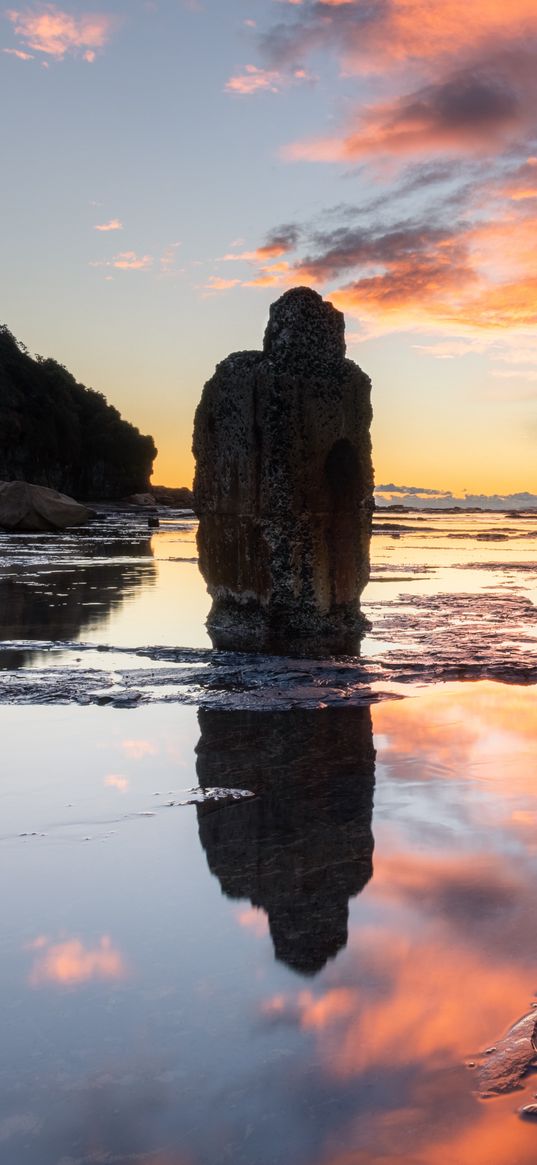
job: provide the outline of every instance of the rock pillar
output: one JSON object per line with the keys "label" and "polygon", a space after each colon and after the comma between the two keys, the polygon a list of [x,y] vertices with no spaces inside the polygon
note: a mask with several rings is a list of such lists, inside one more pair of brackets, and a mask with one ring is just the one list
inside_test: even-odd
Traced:
{"label": "rock pillar", "polygon": [[213,602],[207,626],[216,648],[318,654],[357,650],[364,623],[358,600],[369,576],[369,548],[373,487],[370,434],[371,412],[369,378],[345,355],[344,316],[310,288],[294,288],[272,305],[262,351],[233,353],[217,366],[214,376],[206,384],[195,417],[193,449],[196,460],[194,507],[200,519],[198,538],[200,566]]}

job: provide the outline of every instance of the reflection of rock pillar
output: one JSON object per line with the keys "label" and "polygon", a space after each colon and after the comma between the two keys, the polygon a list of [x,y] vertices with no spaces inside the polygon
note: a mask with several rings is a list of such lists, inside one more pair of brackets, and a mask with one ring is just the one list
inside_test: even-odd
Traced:
{"label": "reflection of rock pillar", "polygon": [[358,599],[368,579],[373,480],[369,431],[371,419],[370,380],[354,362],[345,359],[344,316],[312,290],[298,287],[285,294],[272,306],[262,351],[239,352],[224,360],[206,385],[195,418],[193,451],[197,461],[193,501],[200,520],[198,540],[201,569],[214,602],[207,624],[216,647],[278,650],[303,647],[317,652],[355,649],[364,626]]}
{"label": "reflection of rock pillar", "polygon": [[197,806],[200,837],[211,872],[219,879],[223,892],[230,898],[246,898],[267,912],[277,958],[303,974],[315,974],[347,943],[348,899],[361,891],[372,875],[373,838],[371,828],[375,765],[370,708],[349,707],[267,713],[199,710],[201,737],[197,747],[197,772],[200,785],[245,788],[257,793],[255,799],[217,805],[208,803]]}

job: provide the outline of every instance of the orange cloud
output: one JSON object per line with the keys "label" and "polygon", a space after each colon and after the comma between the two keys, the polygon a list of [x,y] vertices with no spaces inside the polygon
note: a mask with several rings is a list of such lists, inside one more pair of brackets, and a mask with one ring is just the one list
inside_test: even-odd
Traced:
{"label": "orange cloud", "polygon": [[241,284],[241,280],[237,279],[228,279],[217,276],[210,276],[208,281],[204,286],[204,290],[211,292],[222,292],[233,288]]}
{"label": "orange cloud", "polygon": [[[537,318],[537,205],[531,200],[513,201],[493,186],[481,193],[483,211],[479,220],[447,226],[404,222],[391,227],[367,226],[343,226],[312,235],[317,251],[291,264],[290,275],[298,282],[311,282],[323,288],[330,282],[329,298],[343,311],[360,318],[365,335],[375,335],[394,328],[433,331],[458,338],[458,343],[476,344],[481,352],[502,333],[533,328]],[[511,341],[514,360],[518,349],[527,349],[527,341]],[[354,269],[355,277],[345,282],[344,275]],[[512,359],[505,351],[499,359]],[[535,362],[535,352],[529,362]]]}
{"label": "orange cloud", "polygon": [[284,149],[283,156],[290,160],[343,162],[381,156],[391,159],[395,156],[472,155],[495,153],[515,137],[529,130],[534,122],[533,108],[527,105],[536,94],[536,78],[528,70],[526,54],[520,53],[518,62],[519,80],[515,84],[513,60],[507,58],[502,72],[499,64],[497,77],[476,69],[459,70],[407,95],[380,102],[357,114],[355,121],[342,135],[299,142]]}
{"label": "orange cloud", "polygon": [[[323,1061],[329,1075],[346,1079],[359,1076],[374,1068],[400,1068],[426,1061],[428,1071],[464,1062],[503,1030],[528,1008],[528,975],[509,963],[508,958],[484,971],[484,957],[458,945],[451,947],[447,936],[437,941],[420,941],[397,933],[384,936],[361,930],[361,952],[367,950],[368,975],[377,975],[384,988],[375,998],[352,987],[329,987],[318,996],[306,991],[266,1001],[261,1011],[269,1017],[293,1020],[303,1029],[317,1032]],[[479,984],[479,1006],[476,1005],[476,984]]]}
{"label": "orange cloud", "polygon": [[121,230],[123,229],[123,223],[119,219],[115,218],[116,219],[112,219],[105,223],[95,225],[94,229],[100,232],[107,232]]}
{"label": "orange cloud", "polygon": [[15,33],[32,51],[42,53],[60,60],[68,53],[80,51],[85,59],[90,62],[95,59],[95,50],[102,48],[110,38],[113,26],[113,19],[105,14],[83,14],[76,17],[62,10],[53,4],[44,4],[23,10],[8,10],[6,15],[13,25]]}
{"label": "orange cloud", "polygon": [[432,3],[428,0],[392,0],[387,4],[364,4],[359,0],[321,0],[316,4],[308,5],[297,0],[287,2],[300,10],[292,24],[277,27],[266,39],[273,58],[286,57],[295,60],[305,52],[331,47],[341,56],[346,70],[371,72],[385,69],[388,64],[402,65],[410,62],[414,68],[430,69],[440,61],[461,60],[470,53],[483,52],[495,45],[530,36],[537,28],[537,15],[533,0],[516,0],[508,7],[499,0],[481,0],[470,22],[465,0],[444,0],[440,3]]}
{"label": "orange cloud", "polygon": [[37,956],[30,972],[28,982],[35,987],[50,983],[62,986],[75,986],[95,980],[118,980],[126,977],[126,966],[120,953],[113,945],[109,937],[103,935],[96,947],[86,947],[78,938],[55,944],[51,943],[40,936],[37,949],[44,951]]}
{"label": "orange cloud", "polygon": [[537,805],[537,789],[532,777],[531,752],[537,744],[537,722],[534,690],[530,687],[511,688],[485,680],[478,685],[449,683],[438,690],[422,692],[419,701],[384,701],[373,708],[374,732],[383,738],[382,757],[388,763],[412,756],[417,758],[414,773],[417,780],[421,775],[452,778],[454,771],[473,779],[472,762],[480,763],[483,755],[483,741],[494,734],[495,778],[495,797],[510,801],[515,795],[528,794]]}

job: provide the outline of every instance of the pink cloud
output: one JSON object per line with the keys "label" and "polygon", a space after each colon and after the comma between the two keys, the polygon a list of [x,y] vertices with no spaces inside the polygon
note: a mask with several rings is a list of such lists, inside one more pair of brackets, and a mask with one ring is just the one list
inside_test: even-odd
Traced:
{"label": "pink cloud", "polygon": [[68,53],[81,52],[84,59],[91,62],[95,59],[95,51],[103,47],[109,40],[113,26],[113,18],[106,14],[91,14],[87,13],[76,16],[62,10],[54,4],[44,4],[22,10],[8,10],[6,14],[14,27],[15,34],[34,52],[39,52],[60,60]]}
{"label": "pink cloud", "polygon": [[116,218],[109,221],[110,222],[95,225],[94,229],[101,232],[117,231],[123,229],[123,224],[120,220]]}
{"label": "pink cloud", "polygon": [[310,5],[298,0],[284,0],[297,10],[293,23],[281,23],[263,39],[272,62],[295,61],[316,50],[336,52],[346,72],[384,72],[387,67],[409,64],[429,77],[437,75],[439,63],[460,62],[471,53],[489,51],[492,45],[501,46],[516,38],[526,40],[536,29],[537,15],[534,0],[513,0],[509,6],[499,0],[480,0],[478,8],[469,21],[467,0],[392,0],[388,3],[365,4],[358,0],[320,0]]}
{"label": "pink cloud", "polygon": [[253,65],[246,65],[244,72],[231,77],[227,82],[225,87],[226,91],[246,95],[250,95],[257,92],[264,91],[275,93],[279,92],[282,79],[278,71],[261,69]]}
{"label": "pink cloud", "polygon": [[21,60],[26,61],[30,60],[35,59],[33,55],[23,51],[11,48],[5,48],[1,51],[8,55],[11,55]]}
{"label": "pink cloud", "polygon": [[302,67],[296,67],[292,70],[282,74],[277,70],[266,70],[250,64],[245,67],[244,73],[230,77],[225,87],[226,91],[246,95],[250,95],[262,91],[277,93],[289,85],[304,82],[314,82],[318,80],[317,76]]}

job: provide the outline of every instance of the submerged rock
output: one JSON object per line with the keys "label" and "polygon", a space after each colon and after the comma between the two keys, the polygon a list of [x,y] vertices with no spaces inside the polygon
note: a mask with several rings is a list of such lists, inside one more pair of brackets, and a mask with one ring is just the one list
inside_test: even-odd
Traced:
{"label": "submerged rock", "polygon": [[476,1063],[478,1085],[481,1095],[490,1096],[515,1090],[528,1070],[533,1064],[537,1055],[537,1013],[533,1010],[516,1022],[508,1031],[504,1038],[482,1055]]}
{"label": "submerged rock", "polygon": [[83,524],[93,516],[93,511],[79,503],[74,499],[49,488],[21,481],[0,482],[0,528],[11,531],[32,532],[49,532]]}
{"label": "submerged rock", "polygon": [[369,547],[373,501],[373,476],[369,430],[371,421],[370,380],[354,362],[345,359],[344,316],[309,288],[296,288],[283,295],[271,308],[262,351],[238,352],[223,361],[205,387],[195,418],[193,449],[197,464],[194,485],[194,507],[200,519],[198,538],[200,566],[213,601],[207,625],[215,646],[221,648],[325,654],[356,650],[365,625],[358,599],[369,577]]}

